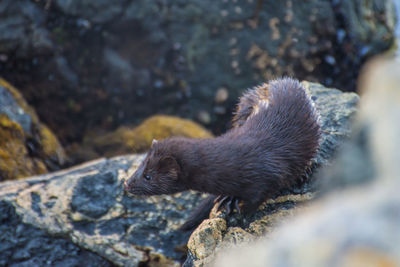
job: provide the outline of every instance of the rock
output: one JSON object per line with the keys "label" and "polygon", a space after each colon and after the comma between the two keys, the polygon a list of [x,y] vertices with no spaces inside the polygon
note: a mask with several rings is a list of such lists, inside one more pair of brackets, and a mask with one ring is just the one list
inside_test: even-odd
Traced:
{"label": "rock", "polygon": [[[360,47],[358,53],[353,55],[356,57],[362,57],[378,48],[379,49],[386,45],[384,40],[386,40],[394,37],[389,35],[388,34],[388,29],[395,29],[396,20],[392,17],[382,17],[381,14],[388,14],[394,12],[394,3],[386,1],[375,1],[356,0],[352,1],[341,1],[337,3],[338,12],[343,15],[344,19],[347,24],[347,37],[352,39],[352,45]],[[366,39],[372,34],[376,35],[371,42]]]}
{"label": "rock", "polygon": [[66,156],[62,147],[52,132],[43,124],[39,120],[35,112],[26,102],[22,96],[17,90],[4,80],[0,78],[0,175],[0,180],[19,178],[47,172],[49,170],[55,170],[61,167],[66,160]]}
{"label": "rock", "polygon": [[221,88],[219,88],[216,93],[215,96],[214,100],[217,104],[221,104],[227,100],[229,96],[229,90],[223,87]]}
{"label": "rock", "polygon": [[[151,145],[153,139],[160,140],[174,136],[179,136],[195,138],[207,138],[212,137],[212,134],[207,130],[201,126],[189,120],[172,116],[160,115],[156,115],[149,118],[136,127],[135,128],[121,127],[114,132],[106,134],[102,136],[89,136],[85,139],[83,148],[80,150],[85,150],[77,153],[85,153],[82,157],[84,158],[91,157],[91,158],[103,155],[108,157],[118,155],[130,153],[138,153],[145,152]],[[79,159],[80,155],[71,155]],[[88,151],[94,151],[90,156]]]}
{"label": "rock", "polygon": [[200,111],[199,111],[196,117],[198,121],[206,125],[210,124],[211,120],[211,116],[210,115],[207,111],[203,110],[202,110]]}
{"label": "rock", "polygon": [[[343,187],[347,188],[364,184],[372,181],[378,178],[383,179],[390,177],[395,177],[400,170],[394,170],[400,159],[398,152],[400,149],[396,140],[399,133],[397,128],[393,126],[400,117],[397,107],[398,105],[399,83],[396,76],[400,71],[400,65],[390,61],[386,62],[383,58],[368,63],[364,69],[364,73],[360,82],[359,89],[363,95],[360,110],[359,118],[355,121],[352,138],[352,142],[346,142],[335,161],[330,168],[325,168],[319,178],[319,183],[320,191],[326,192],[336,190]],[[386,173],[391,170],[394,173]]]}
{"label": "rock", "polygon": [[240,248],[240,257],[236,257],[239,251],[232,252],[218,259],[214,266],[260,266],[326,266],[330,264],[336,264],[340,266],[365,266],[371,264],[375,266],[385,265],[392,266],[397,266],[400,261],[398,252],[400,248],[396,242],[400,236],[396,227],[400,222],[398,214],[400,200],[397,195],[387,191],[374,192],[370,187],[367,195],[360,191],[334,195],[320,203],[316,203],[310,211],[304,211],[291,220],[289,224],[282,227],[266,240],[247,248]]}
{"label": "rock", "polygon": [[[247,243],[264,235],[269,234],[283,221],[287,221],[294,216],[303,205],[313,199],[315,195],[313,182],[315,178],[310,176],[307,183],[303,187],[295,189],[291,192],[274,200],[268,200],[253,214],[247,216],[243,216],[235,212],[231,216],[227,216],[224,210],[217,212],[214,207],[210,215],[210,220],[206,221],[194,231],[189,240],[189,256],[186,266],[206,266],[212,262],[217,252],[243,242]],[[319,84],[304,81],[303,84],[312,96],[321,117],[320,122],[322,130],[322,135],[321,144],[317,155],[313,160],[313,169],[327,164],[337,149],[351,133],[351,125],[352,119],[356,114],[359,97],[353,93],[343,93],[336,89],[329,89]],[[201,253],[208,244],[214,244],[207,251],[207,253]],[[225,228],[219,227],[221,219],[224,219],[226,225]],[[207,222],[208,227],[202,227]],[[216,225],[213,229],[210,225]],[[211,241],[214,236],[215,240]]]}
{"label": "rock", "polygon": [[[400,266],[399,242],[400,234],[398,226],[400,222],[400,198],[398,192],[400,170],[398,163],[400,158],[398,137],[400,133],[399,121],[400,117],[400,63],[394,60],[389,61],[380,59],[368,64],[360,83],[360,89],[363,93],[361,99],[360,111],[354,126],[354,133],[350,141],[346,143],[331,166],[321,174],[327,179],[334,179],[343,175],[341,179],[337,181],[335,190],[311,205],[304,211],[281,227],[272,235],[253,245],[230,251],[220,257],[213,266],[368,266]],[[356,156],[361,151],[368,155],[358,158],[350,158],[346,155],[351,151]],[[353,176],[359,177],[355,184]],[[374,172],[365,172],[365,168]],[[360,172],[368,175],[360,176]]]}
{"label": "rock", "polygon": [[72,242],[60,237],[55,237],[49,234],[44,230],[27,223],[23,222],[21,215],[17,214],[14,206],[9,202],[5,200],[0,200],[0,231],[1,235],[0,242],[0,266],[76,266],[80,265],[89,266],[99,266],[103,267],[114,266],[111,262],[92,252],[76,245]]}
{"label": "rock", "polygon": [[[107,62],[103,63],[109,67],[108,71],[110,75],[107,78],[107,85],[112,86],[112,85],[117,86],[121,86],[122,83],[128,84],[132,84],[134,80],[145,80],[138,85],[145,86],[149,82],[147,77],[150,74],[141,73],[137,73],[134,68],[130,62],[122,58],[120,54],[115,51],[107,48],[104,52],[104,60]],[[116,79],[112,77],[119,77]]]}
{"label": "rock", "polygon": [[144,266],[178,266],[185,254],[183,247],[187,241],[189,234],[177,230],[194,206],[201,198],[201,194],[188,192],[180,193],[173,196],[129,197],[123,191],[122,180],[135,170],[144,156],[133,155],[109,159],[102,159],[69,169],[27,179],[0,183],[0,219],[1,223],[0,254],[0,263],[5,262],[10,266],[35,262],[40,265],[51,266],[77,262],[81,264],[87,261],[88,266]]}
{"label": "rock", "polygon": [[[62,142],[77,142],[83,139],[84,134],[94,128],[110,130],[123,125],[137,124],[153,114],[174,114],[192,119],[197,119],[199,109],[205,111],[199,121],[210,127],[217,133],[223,133],[229,126],[230,114],[244,89],[278,76],[287,75],[311,81],[315,81],[347,91],[354,91],[356,78],[361,64],[369,57],[386,50],[393,45],[393,28],[395,17],[391,0],[307,1],[284,1],[260,0],[231,2],[206,0],[172,1],[120,0],[116,1],[92,0],[17,1],[5,0],[0,4],[0,69],[4,77],[15,84],[35,107],[42,120],[53,129]],[[229,97],[221,103],[213,101],[219,88],[227,88]],[[44,2],[52,3],[47,10]]]}
{"label": "rock", "polygon": [[191,238],[188,243],[188,248],[193,252],[197,254],[192,255],[197,258],[204,258],[209,256],[214,250],[217,244],[222,241],[222,232],[226,232],[226,220],[218,218],[211,220],[206,220],[197,228],[193,234],[194,238]]}
{"label": "rock", "polygon": [[386,58],[380,58],[367,65],[361,80],[360,87],[364,95],[360,113],[361,121],[359,128],[365,129],[369,138],[369,153],[375,166],[375,171],[382,178],[391,182],[398,182],[398,176],[400,169],[398,163],[400,159],[400,142],[396,142],[400,132],[400,128],[397,123],[400,118],[400,80],[400,65],[397,58],[393,60]]}
{"label": "rock", "polygon": [[25,58],[35,56],[42,56],[51,53],[53,46],[48,30],[45,28],[46,14],[36,5],[30,1],[24,0],[16,2],[11,0],[5,0],[0,3],[0,53],[10,54],[15,52],[15,57]]}
{"label": "rock", "polygon": [[122,15],[124,7],[128,1],[126,0],[120,0],[111,2],[106,0],[95,1],[89,0],[85,0],[81,1],[77,0],[71,0],[67,1],[63,0],[56,0],[55,3],[63,12],[63,13],[67,15],[78,16],[95,23],[105,23],[117,18]]}
{"label": "rock", "polygon": [[359,97],[354,93],[342,93],[339,89],[326,88],[320,84],[303,81],[302,83],[311,95],[321,118],[320,123],[323,134],[322,133],[321,144],[316,158],[313,159],[314,165],[317,166],[328,163],[328,160],[331,159],[335,151],[344,140],[346,138],[350,135],[351,131],[352,120],[357,110],[357,105],[359,101]]}

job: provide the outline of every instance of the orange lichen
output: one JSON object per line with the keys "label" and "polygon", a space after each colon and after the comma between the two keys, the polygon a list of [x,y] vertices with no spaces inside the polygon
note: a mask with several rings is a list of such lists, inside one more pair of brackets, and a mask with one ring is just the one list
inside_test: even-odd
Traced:
{"label": "orange lichen", "polygon": [[[66,158],[64,151],[54,134],[45,126],[41,124],[35,111],[27,103],[18,90],[0,77],[0,86],[6,89],[12,96],[23,111],[30,116],[32,124],[32,132],[24,132],[23,128],[17,122],[13,121],[5,114],[0,114],[0,180],[20,178],[32,175],[41,174],[47,172],[47,168],[53,166],[59,166],[63,164]],[[40,146],[35,146],[34,157],[28,149],[27,140],[32,139]]]}
{"label": "orange lichen", "polygon": [[173,136],[179,136],[195,138],[207,138],[212,137],[212,134],[201,126],[189,120],[171,116],[161,115],[157,115],[151,117],[135,128],[121,127],[114,132],[99,137],[91,138],[87,138],[85,141],[85,145],[88,149],[92,149],[102,156],[110,156],[127,153],[134,153],[143,152],[149,148],[153,139],[160,140]]}
{"label": "orange lichen", "polygon": [[42,124],[39,124],[39,132],[41,148],[44,158],[49,158],[57,162],[62,165],[65,161],[66,159],[66,155],[63,148],[59,142],[57,138],[51,131],[48,127]]}
{"label": "orange lichen", "polygon": [[40,160],[31,158],[25,145],[25,135],[20,125],[12,121],[4,114],[0,114],[0,180],[12,179],[24,177],[31,175],[44,173],[47,172],[46,166]]}

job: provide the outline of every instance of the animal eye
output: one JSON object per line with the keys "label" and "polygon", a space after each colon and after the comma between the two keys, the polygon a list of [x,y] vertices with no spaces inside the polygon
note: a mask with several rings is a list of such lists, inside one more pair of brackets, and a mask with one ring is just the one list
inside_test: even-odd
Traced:
{"label": "animal eye", "polygon": [[151,178],[151,176],[147,174],[145,176],[144,174],[144,178],[147,180],[150,180]]}

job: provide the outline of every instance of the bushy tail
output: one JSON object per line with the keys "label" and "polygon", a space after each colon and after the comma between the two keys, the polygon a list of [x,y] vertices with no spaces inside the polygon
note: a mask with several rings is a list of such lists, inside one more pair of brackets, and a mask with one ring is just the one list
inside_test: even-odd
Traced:
{"label": "bushy tail", "polygon": [[179,229],[182,231],[189,231],[193,230],[205,219],[209,217],[209,214],[214,205],[214,201],[217,197],[214,195],[209,195],[209,196],[200,202],[200,203],[191,214],[186,221]]}

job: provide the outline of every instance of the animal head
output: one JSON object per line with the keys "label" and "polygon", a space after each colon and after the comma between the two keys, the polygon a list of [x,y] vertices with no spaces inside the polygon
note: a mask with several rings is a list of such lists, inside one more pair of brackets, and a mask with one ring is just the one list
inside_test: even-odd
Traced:
{"label": "animal head", "polygon": [[159,141],[153,140],[151,148],[143,161],[133,175],[126,180],[124,184],[125,190],[136,195],[155,195],[176,193],[184,190],[183,185],[179,183],[180,167],[174,156],[169,152],[167,147],[163,143],[164,141]]}

